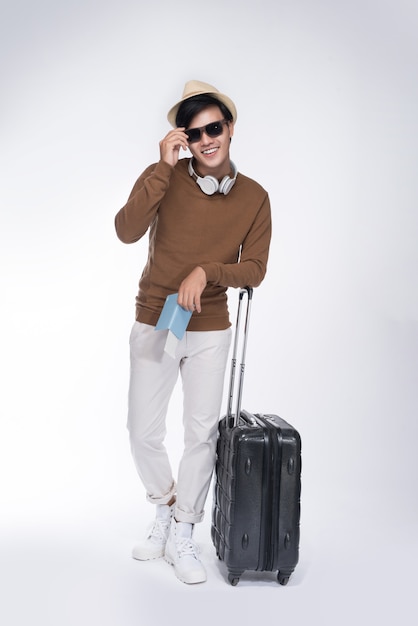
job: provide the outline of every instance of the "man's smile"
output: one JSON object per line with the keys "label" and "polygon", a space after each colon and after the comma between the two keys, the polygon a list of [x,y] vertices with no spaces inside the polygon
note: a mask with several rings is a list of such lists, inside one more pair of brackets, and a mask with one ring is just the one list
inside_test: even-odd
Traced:
{"label": "man's smile", "polygon": [[203,150],[202,153],[206,155],[215,154],[213,153],[217,152],[218,148],[209,148],[211,149]]}

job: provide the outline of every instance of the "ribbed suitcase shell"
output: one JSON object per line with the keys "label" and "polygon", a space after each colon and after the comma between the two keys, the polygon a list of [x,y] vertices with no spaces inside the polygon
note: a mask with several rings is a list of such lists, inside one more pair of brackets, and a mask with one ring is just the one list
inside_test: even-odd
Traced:
{"label": "ribbed suitcase shell", "polygon": [[285,586],[295,568],[299,557],[301,473],[301,442],[299,434],[291,425],[276,415],[251,414],[241,410],[239,423],[231,428],[228,415],[222,419],[219,426],[211,534],[218,557],[226,564],[230,583],[236,586],[240,577],[246,570],[277,571],[278,581]]}

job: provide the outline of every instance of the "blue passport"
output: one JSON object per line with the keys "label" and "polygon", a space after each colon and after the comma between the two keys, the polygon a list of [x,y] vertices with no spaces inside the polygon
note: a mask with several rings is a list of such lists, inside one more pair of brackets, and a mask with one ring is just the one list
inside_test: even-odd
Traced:
{"label": "blue passport", "polygon": [[187,328],[190,319],[192,315],[192,312],[185,309],[177,303],[178,293],[167,296],[167,297],[159,318],[155,327],[155,330],[169,330],[176,336],[178,340],[182,339]]}

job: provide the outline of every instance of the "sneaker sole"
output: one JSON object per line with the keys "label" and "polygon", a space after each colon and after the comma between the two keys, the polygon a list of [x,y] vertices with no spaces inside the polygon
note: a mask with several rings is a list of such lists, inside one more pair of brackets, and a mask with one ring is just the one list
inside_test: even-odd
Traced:
{"label": "sneaker sole", "polygon": [[199,584],[207,581],[207,576],[205,575],[203,579],[202,576],[189,577],[191,578],[187,579],[180,574],[176,568],[174,561],[171,557],[166,551],[164,558],[167,563],[173,567],[176,577],[182,582],[186,584]]}
{"label": "sneaker sole", "polygon": [[162,558],[163,556],[164,558],[164,551],[161,552],[157,554],[148,556],[143,556],[135,555],[134,550],[132,553],[132,558],[136,560],[143,561],[157,560]]}

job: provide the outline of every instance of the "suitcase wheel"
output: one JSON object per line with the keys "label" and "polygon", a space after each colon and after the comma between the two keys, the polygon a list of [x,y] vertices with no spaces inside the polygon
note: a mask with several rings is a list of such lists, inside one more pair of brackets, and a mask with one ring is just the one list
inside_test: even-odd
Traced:
{"label": "suitcase wheel", "polygon": [[236,586],[240,580],[239,577],[234,574],[230,573],[228,576],[228,580],[232,586]]}
{"label": "suitcase wheel", "polygon": [[290,574],[278,571],[277,577],[279,584],[284,585],[282,586],[287,585],[288,582],[290,578]]}

